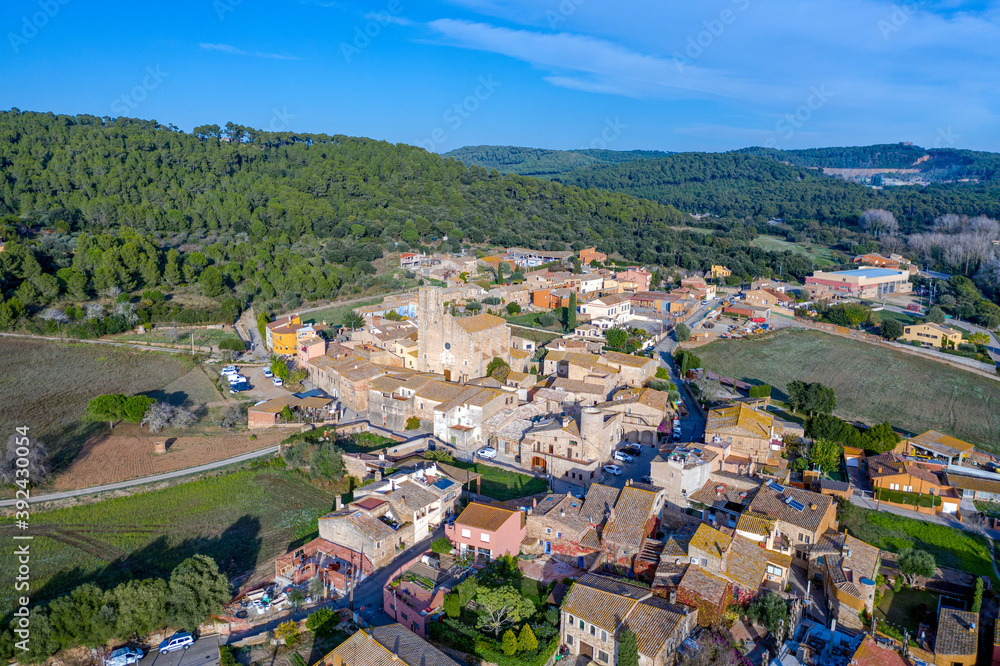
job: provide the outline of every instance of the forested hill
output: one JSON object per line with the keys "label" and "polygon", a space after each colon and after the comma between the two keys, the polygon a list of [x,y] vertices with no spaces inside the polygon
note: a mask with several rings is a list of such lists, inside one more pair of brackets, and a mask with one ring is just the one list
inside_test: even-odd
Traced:
{"label": "forested hill", "polygon": [[983,181],[1000,179],[1000,154],[987,152],[945,148],[927,149],[907,143],[851,147],[838,147],[792,150],[781,150],[759,147],[749,147],[736,152],[767,157],[798,166],[843,169],[899,169],[914,170],[925,178],[935,182],[948,180],[975,179]]}
{"label": "forested hill", "polygon": [[852,224],[866,208],[885,208],[897,215],[905,231],[918,230],[938,216],[949,213],[998,216],[1000,212],[1000,184],[938,184],[925,187],[909,186],[876,190],[820,173],[817,169],[785,164],[773,158],[736,152],[726,153],[681,153],[662,158],[621,163],[617,165],[578,169],[555,177],[557,181],[586,188],[600,188],[650,199],[693,213],[704,213],[737,218],[781,217],[789,219],[813,219],[830,224]]}
{"label": "forested hill", "polygon": [[668,156],[670,152],[637,150],[633,151],[617,151],[604,149],[554,150],[509,146],[481,146],[468,146],[445,153],[443,156],[460,160],[466,164],[497,170],[504,175],[510,173],[540,177],[549,177],[579,168]]}
{"label": "forested hill", "polygon": [[486,169],[467,166],[414,147],[340,135],[272,133],[234,126],[198,128],[190,135],[146,121],[16,112],[0,112],[0,214],[43,223],[61,221],[67,231],[102,230],[122,225],[142,231],[247,233],[252,237],[286,234],[291,240],[310,234],[348,248],[371,242],[381,248],[387,240],[441,237],[456,226],[468,240],[507,246],[601,240],[611,249],[633,257],[642,243],[636,228],[684,224],[691,218],[670,207],[606,191],[585,191],[535,179],[493,175]]}

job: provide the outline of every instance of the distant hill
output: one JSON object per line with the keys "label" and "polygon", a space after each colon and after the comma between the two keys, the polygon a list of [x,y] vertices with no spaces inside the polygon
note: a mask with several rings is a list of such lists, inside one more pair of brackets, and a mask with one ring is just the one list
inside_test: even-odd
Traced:
{"label": "distant hill", "polygon": [[[836,164],[851,164],[844,155],[835,163],[833,153],[824,157],[822,148],[817,155],[798,155],[812,151],[772,151],[764,155],[753,154],[748,150],[726,153],[680,153],[664,157],[577,169],[552,177],[555,181],[584,188],[600,188],[653,200],[692,213],[706,213],[724,217],[765,219],[773,217],[816,220],[830,224],[851,224],[867,208],[883,208],[893,211],[900,219],[905,230],[917,230],[938,216],[947,213],[1000,215],[1000,185],[993,178],[979,184],[940,184],[873,189],[854,182],[826,175],[817,167],[825,158]],[[867,164],[898,164],[906,158],[899,154],[868,160]],[[988,158],[967,164],[966,169],[979,168],[988,173]],[[788,164],[794,160],[811,162],[807,165]],[[854,164],[863,164],[860,151]]]}
{"label": "distant hill", "polygon": [[[751,147],[735,151],[744,154],[768,157],[797,166],[820,168],[830,170],[858,170],[899,171],[902,178],[930,182],[967,180],[990,181],[1000,179],[1000,154],[988,152],[946,148],[935,148],[927,149],[908,143],[849,147],[836,147],[794,150],[778,150],[760,147]],[[850,173],[837,173],[850,178]],[[853,175],[864,176],[864,172]]]}
{"label": "distant hill", "polygon": [[457,159],[470,166],[474,165],[489,169],[496,169],[503,174],[517,174],[544,178],[580,168],[663,157],[673,154],[668,152],[639,150],[631,151],[618,151],[602,149],[584,149],[569,151],[510,146],[468,146],[445,153],[443,157]]}

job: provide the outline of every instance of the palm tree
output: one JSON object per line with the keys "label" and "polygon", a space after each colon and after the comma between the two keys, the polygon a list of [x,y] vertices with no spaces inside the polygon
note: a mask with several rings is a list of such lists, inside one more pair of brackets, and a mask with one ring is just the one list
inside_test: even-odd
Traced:
{"label": "palm tree", "polygon": [[342,318],[342,323],[344,327],[352,330],[352,331],[363,327],[365,322],[363,317],[355,311],[351,310],[352,311],[345,312]]}

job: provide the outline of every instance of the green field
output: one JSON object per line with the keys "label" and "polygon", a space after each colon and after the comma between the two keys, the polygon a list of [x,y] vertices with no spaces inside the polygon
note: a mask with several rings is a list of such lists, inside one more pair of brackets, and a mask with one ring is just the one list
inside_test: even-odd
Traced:
{"label": "green field", "polygon": [[[169,575],[171,569],[188,556],[201,552],[215,558],[223,570],[231,577],[265,566],[277,555],[286,552],[291,543],[305,539],[317,529],[317,518],[332,508],[334,495],[317,489],[291,472],[248,469],[151,492],[63,509],[32,513],[30,521],[32,596],[33,601],[44,601],[65,593],[84,581],[109,586],[131,578]],[[10,612],[14,589],[9,584],[0,593],[0,617]],[[17,570],[11,547],[0,552],[0,566],[5,571]],[[0,531],[8,541],[15,530],[10,519],[3,519]]]}
{"label": "green field", "polygon": [[158,352],[146,352],[90,343],[68,343],[0,337],[0,435],[4,442],[17,426],[26,426],[48,449],[54,470],[65,468],[79,452],[85,440],[103,425],[82,420],[88,401],[98,395],[108,393],[136,394],[156,392],[193,370],[193,363],[187,356]]}
{"label": "green field", "polygon": [[328,325],[333,326],[340,325],[343,317],[347,312],[363,307],[373,305],[380,304],[384,301],[384,297],[377,297],[369,300],[353,303],[349,305],[333,306],[324,309],[306,313],[302,317],[303,323],[310,323],[314,324],[326,321]]}
{"label": "green field", "polygon": [[913,324],[917,322],[917,318],[908,314],[884,309],[877,312],[882,321],[890,319],[898,321],[905,326]]}
{"label": "green field", "polygon": [[125,333],[107,337],[115,341],[123,341],[157,343],[168,343],[190,345],[193,337],[195,346],[207,346],[216,345],[223,340],[240,338],[232,332],[214,329],[175,329],[168,324],[158,324],[153,330],[145,333]]}
{"label": "green field", "polygon": [[482,475],[481,486],[481,493],[496,500],[506,501],[547,491],[548,485],[545,479],[502,469],[491,465],[455,461],[447,463],[453,466],[471,471]]}
{"label": "green field", "polygon": [[770,251],[790,251],[807,256],[820,268],[834,267],[833,252],[830,248],[814,245],[805,246],[800,244],[788,241],[781,237],[769,235],[761,235],[752,240],[753,245],[763,250]]}
{"label": "green field", "polygon": [[911,636],[915,636],[921,622],[925,622],[932,619],[937,609],[939,595],[926,590],[911,588],[906,588],[895,594],[892,589],[885,591],[881,602],[876,610],[876,617],[881,625],[888,623],[899,630],[904,628],[909,630]]}
{"label": "green field", "polygon": [[871,424],[888,421],[895,427],[914,433],[935,429],[968,441],[988,451],[1000,453],[1000,382],[927,359],[897,351],[816,331],[784,330],[760,340],[720,340],[699,348],[697,353],[706,368],[747,381],[757,380],[774,386],[778,392],[775,397],[784,400],[784,391],[791,380],[820,382],[835,389],[837,400],[836,415],[849,420],[860,420]]}
{"label": "green field", "polygon": [[849,504],[842,504],[838,516],[842,528],[846,528],[851,535],[865,542],[896,554],[909,547],[930,552],[935,558],[937,565],[979,575],[989,576],[997,582],[992,563],[990,542],[984,537],[957,528],[865,509]]}

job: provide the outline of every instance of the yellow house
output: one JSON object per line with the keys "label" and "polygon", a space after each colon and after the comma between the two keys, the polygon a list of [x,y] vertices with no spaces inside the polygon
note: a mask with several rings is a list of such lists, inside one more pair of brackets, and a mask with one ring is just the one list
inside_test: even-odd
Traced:
{"label": "yellow house", "polygon": [[268,323],[265,327],[266,334],[265,339],[265,347],[274,354],[289,355],[296,355],[297,341],[297,331],[301,326],[301,320],[299,314],[291,314]]}
{"label": "yellow house", "polygon": [[958,330],[934,323],[923,323],[904,327],[904,332],[900,339],[909,342],[918,342],[936,347],[942,347],[946,346],[956,348],[962,341],[962,334]]}
{"label": "yellow house", "polygon": [[727,268],[727,267],[719,265],[711,265],[711,276],[713,279],[718,278],[723,278],[728,277],[732,275],[732,271]]}

